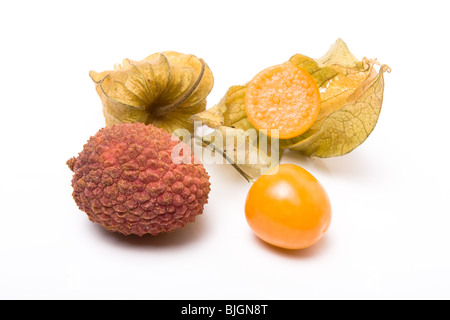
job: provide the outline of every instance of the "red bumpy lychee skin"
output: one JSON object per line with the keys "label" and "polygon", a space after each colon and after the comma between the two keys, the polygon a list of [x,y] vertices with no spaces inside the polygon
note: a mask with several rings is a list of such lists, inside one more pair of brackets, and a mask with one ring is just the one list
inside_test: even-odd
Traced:
{"label": "red bumpy lychee skin", "polygon": [[171,156],[172,150],[180,141],[174,141],[169,133],[157,127],[140,123],[126,123],[101,129],[95,136],[91,137],[78,157],[67,161],[68,166],[74,173],[72,181],[74,199],[79,208],[86,213],[91,221],[99,224],[111,231],[119,232],[126,235],[135,234],[139,236],[146,234],[156,235],[162,232],[170,232],[194,221],[197,215],[202,214],[204,206],[207,202],[210,189],[209,177],[202,164],[195,160],[195,156],[191,153],[189,163],[174,164]]}

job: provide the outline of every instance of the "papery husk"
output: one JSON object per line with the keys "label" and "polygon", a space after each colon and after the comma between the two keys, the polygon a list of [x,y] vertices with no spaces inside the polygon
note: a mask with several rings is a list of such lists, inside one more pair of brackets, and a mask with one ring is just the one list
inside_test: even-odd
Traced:
{"label": "papery husk", "polygon": [[[291,139],[279,139],[280,148],[297,151],[307,156],[328,157],[340,156],[350,152],[366,140],[375,127],[380,113],[383,99],[384,83],[383,73],[391,69],[386,65],[381,65],[375,60],[365,58],[360,61],[351,53],[343,40],[338,39],[330,49],[322,58],[313,59],[301,54],[295,54],[288,61],[308,71],[316,81],[320,91],[321,99],[321,108],[318,116],[311,128],[301,135]],[[248,119],[245,112],[245,97],[246,85],[231,87],[217,105],[192,117],[193,120],[200,121],[212,128],[218,128],[222,126],[246,130],[254,127]]]}
{"label": "papery husk", "polygon": [[89,74],[95,84],[97,92],[102,102],[106,125],[111,125],[126,122],[140,122],[157,126],[171,132],[181,128],[193,132],[194,127],[190,117],[206,109],[206,98],[212,89],[214,81],[212,72],[204,61],[191,54],[184,54],[172,51],[165,51],[159,53],[155,53],[140,61],[125,59],[121,65],[115,65],[114,70],[101,72],[91,71]]}

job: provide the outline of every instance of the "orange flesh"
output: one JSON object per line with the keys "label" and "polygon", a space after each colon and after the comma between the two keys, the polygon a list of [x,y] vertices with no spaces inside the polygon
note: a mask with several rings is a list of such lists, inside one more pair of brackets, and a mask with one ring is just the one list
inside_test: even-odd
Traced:
{"label": "orange flesh", "polygon": [[286,63],[267,68],[256,75],[249,83],[246,90],[245,99],[245,107],[247,116],[251,123],[259,130],[267,129],[270,136],[274,135],[274,130],[278,129],[279,138],[284,139],[293,138],[307,131],[312,125],[316,119],[320,108],[320,96],[319,89],[314,79],[307,71],[298,67],[291,63]]}
{"label": "orange flesh", "polygon": [[326,191],[317,179],[304,169],[292,164],[282,164],[255,180],[248,193],[245,206],[245,213],[247,221],[252,230],[259,238],[272,245],[287,249],[302,249],[312,246],[322,238],[330,226],[331,220],[331,205]]}

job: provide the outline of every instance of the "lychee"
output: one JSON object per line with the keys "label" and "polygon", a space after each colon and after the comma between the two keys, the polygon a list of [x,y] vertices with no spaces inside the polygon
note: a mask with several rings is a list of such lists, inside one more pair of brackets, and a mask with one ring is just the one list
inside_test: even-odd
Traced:
{"label": "lychee", "polygon": [[164,130],[151,125],[139,123],[126,123],[104,128],[91,137],[77,157],[67,161],[67,165],[74,173],[72,181],[74,199],[80,210],[84,211],[92,222],[100,224],[106,229],[127,235],[134,234],[141,236],[145,234],[155,235],[184,227],[189,222],[193,222],[198,214],[202,214],[210,191],[209,177],[205,169],[188,147],[181,150],[189,150],[188,161],[172,161],[172,150],[178,144],[182,142]]}

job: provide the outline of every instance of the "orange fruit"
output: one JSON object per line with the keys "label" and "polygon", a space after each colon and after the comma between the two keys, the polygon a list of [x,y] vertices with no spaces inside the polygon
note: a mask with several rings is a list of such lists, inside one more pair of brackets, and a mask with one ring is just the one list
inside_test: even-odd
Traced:
{"label": "orange fruit", "polygon": [[245,214],[249,226],[258,237],[266,242],[275,246],[287,249],[301,249],[309,247],[318,242],[329,228],[331,221],[331,205],[326,191],[316,178],[303,168],[292,164],[281,164],[258,178],[251,187],[248,193],[245,206]]}
{"label": "orange fruit", "polygon": [[247,116],[250,121],[257,129],[261,130],[266,129],[269,136],[274,136],[273,130],[278,130],[279,138],[284,139],[293,138],[307,131],[312,125],[316,119],[320,109],[320,95],[318,86],[313,77],[305,70],[289,62],[283,64],[272,66],[260,72],[248,83],[245,95],[245,108]]}

